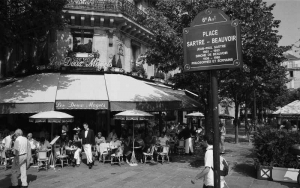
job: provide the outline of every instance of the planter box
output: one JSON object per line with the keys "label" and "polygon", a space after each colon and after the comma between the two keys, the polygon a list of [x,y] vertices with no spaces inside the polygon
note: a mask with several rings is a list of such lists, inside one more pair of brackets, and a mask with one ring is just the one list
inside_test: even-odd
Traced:
{"label": "planter box", "polygon": [[272,172],[272,177],[274,181],[288,182],[297,183],[297,177],[299,173],[299,169],[289,168],[273,167]]}
{"label": "planter box", "polygon": [[264,180],[268,180],[272,181],[272,169],[273,167],[268,166],[264,166],[258,165],[257,168],[257,179]]}

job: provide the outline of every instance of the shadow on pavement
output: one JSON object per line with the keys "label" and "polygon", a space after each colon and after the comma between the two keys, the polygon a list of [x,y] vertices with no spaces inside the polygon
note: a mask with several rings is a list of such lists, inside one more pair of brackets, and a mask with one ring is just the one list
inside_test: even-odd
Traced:
{"label": "shadow on pavement", "polygon": [[235,172],[247,177],[247,176],[249,177],[256,178],[256,170],[253,165],[254,164],[248,163],[240,163],[242,164],[237,164],[231,169]]}
{"label": "shadow on pavement", "polygon": [[[235,143],[235,138],[233,137],[225,137],[225,142],[231,143]],[[239,136],[239,143],[242,144],[249,144],[248,139],[246,138],[240,138]]]}
{"label": "shadow on pavement", "polygon": [[203,168],[204,164],[204,156],[202,155],[196,154],[192,154],[194,155],[172,155],[171,158],[170,162],[181,163],[188,163],[190,167],[197,168],[201,167],[202,166]]}
{"label": "shadow on pavement", "polygon": [[[0,187],[3,188],[9,188],[7,187],[11,186],[11,176],[9,173],[8,175],[4,175],[6,176],[2,179],[0,179]],[[27,180],[28,184],[29,184],[34,181],[37,180],[37,176],[36,175],[28,174],[27,175]],[[21,185],[21,181],[20,178],[18,182],[19,184],[20,185]],[[21,177],[17,177],[19,178]]]}
{"label": "shadow on pavement", "polygon": [[[283,182],[280,182],[280,184],[282,185],[282,187],[288,187],[288,188],[299,188],[300,186],[295,183],[283,183]],[[279,182],[278,182],[279,183]]]}

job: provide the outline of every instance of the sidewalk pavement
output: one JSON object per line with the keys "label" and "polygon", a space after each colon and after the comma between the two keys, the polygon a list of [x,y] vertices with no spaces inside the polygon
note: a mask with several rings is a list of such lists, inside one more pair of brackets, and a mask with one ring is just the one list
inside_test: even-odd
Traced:
{"label": "sidewalk pavement", "polygon": [[[75,188],[84,187],[82,188],[94,187],[117,188],[122,187],[143,188],[141,187],[150,188],[156,187],[167,188],[198,188],[203,186],[203,179],[197,181],[196,184],[191,184],[191,180],[195,175],[203,170],[203,155],[194,155],[192,156],[172,156],[172,160],[170,163],[158,164],[140,164],[136,167],[131,167],[126,164],[121,166],[115,165],[111,166],[108,162],[104,164],[96,162],[94,166],[90,171],[86,165],[82,163],[80,167],[72,167],[56,168],[56,170],[51,169],[44,171],[37,172],[37,168],[31,168],[27,171],[29,188],[43,188],[52,187]],[[227,183],[229,188],[265,188],[269,187],[276,188],[292,188],[300,187],[296,184],[261,180],[256,180],[256,171],[253,166],[253,160],[251,154],[252,147],[245,139],[240,138],[240,144],[234,144],[234,135],[227,135],[225,140],[226,152],[225,157],[230,166],[230,170],[229,175],[225,177]],[[10,186],[10,170],[0,170],[0,188],[6,188]]]}

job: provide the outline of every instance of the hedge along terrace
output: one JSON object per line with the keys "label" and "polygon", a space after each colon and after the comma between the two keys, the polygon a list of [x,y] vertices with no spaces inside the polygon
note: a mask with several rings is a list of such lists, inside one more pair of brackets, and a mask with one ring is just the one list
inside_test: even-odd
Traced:
{"label": "hedge along terrace", "polygon": [[253,137],[253,141],[254,151],[253,149],[255,160],[256,165],[271,166],[275,167],[292,168],[297,168],[298,162],[297,164],[297,159],[296,155],[294,155],[289,151],[290,147],[294,144],[300,144],[300,132],[288,132],[285,130],[281,130],[275,129],[268,127],[261,127],[254,133]]}

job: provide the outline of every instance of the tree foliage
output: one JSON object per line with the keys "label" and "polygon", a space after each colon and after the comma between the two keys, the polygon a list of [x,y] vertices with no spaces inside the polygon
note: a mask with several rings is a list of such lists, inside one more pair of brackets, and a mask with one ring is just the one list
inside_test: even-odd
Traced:
{"label": "tree foliage", "polygon": [[1,29],[0,32],[0,45],[3,46],[10,47],[14,44],[18,43],[22,43],[26,41],[35,42],[44,42],[49,34],[49,30],[53,29],[55,30],[63,27],[65,23],[62,17],[63,13],[62,10],[64,6],[67,2],[67,0],[2,0],[0,3],[0,18],[1,20],[0,25]]}
{"label": "tree foliage", "polygon": [[[284,60],[282,53],[288,50],[289,46],[277,46],[281,36],[277,34],[280,21],[274,19],[272,12],[276,4],[268,5],[261,0],[245,0],[239,1],[229,0],[225,1],[213,0],[204,0],[191,3],[188,1],[165,1],[161,0],[156,2],[155,8],[149,11],[150,15],[148,19],[150,26],[155,34],[156,40],[146,55],[146,62],[156,65],[160,69],[166,72],[178,67],[182,70],[183,64],[183,47],[182,32],[184,27],[190,27],[191,22],[199,12],[203,11],[208,8],[216,8],[221,10],[233,20],[237,19],[240,20],[241,28],[242,50],[244,64],[250,69],[250,73],[240,69],[219,71],[219,81],[220,99],[224,97],[232,99],[238,108],[239,104],[246,103],[250,103],[253,99],[251,93],[255,90],[259,98],[269,102],[265,103],[271,105],[273,99],[286,91],[285,84],[288,81],[285,74],[287,70],[279,64]],[[179,87],[188,88],[200,95],[199,99],[203,104],[208,105],[209,91],[208,82],[208,72],[203,71],[195,73],[183,73],[172,78]],[[236,117],[238,112],[236,109]]]}

